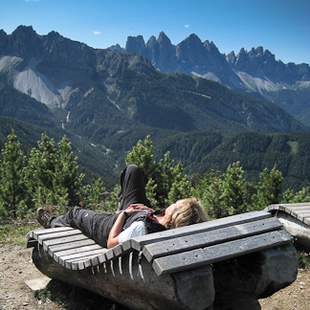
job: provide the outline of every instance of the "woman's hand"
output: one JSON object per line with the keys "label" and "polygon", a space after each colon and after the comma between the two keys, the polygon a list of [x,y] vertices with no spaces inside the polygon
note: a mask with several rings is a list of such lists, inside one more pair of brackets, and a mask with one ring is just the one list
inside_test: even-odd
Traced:
{"label": "woman's hand", "polygon": [[124,210],[125,212],[130,214],[141,211],[149,211],[154,212],[154,210],[153,209],[146,206],[140,203],[135,203],[137,204],[130,204],[129,207]]}

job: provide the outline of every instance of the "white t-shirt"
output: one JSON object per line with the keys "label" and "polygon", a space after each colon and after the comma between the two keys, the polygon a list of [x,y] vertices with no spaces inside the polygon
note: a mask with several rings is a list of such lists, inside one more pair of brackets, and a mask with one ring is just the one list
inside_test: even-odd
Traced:
{"label": "white t-shirt", "polygon": [[135,221],[137,222],[133,222],[128,228],[121,232],[118,236],[118,242],[121,243],[126,241],[132,238],[139,236],[145,235],[146,233],[146,229],[145,225],[143,221]]}

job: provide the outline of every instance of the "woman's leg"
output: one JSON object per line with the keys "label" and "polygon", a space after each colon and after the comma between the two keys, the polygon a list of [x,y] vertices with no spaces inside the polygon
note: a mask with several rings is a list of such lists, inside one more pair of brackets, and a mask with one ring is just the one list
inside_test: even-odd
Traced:
{"label": "woman's leg", "polygon": [[121,175],[120,184],[121,182],[121,191],[119,195],[120,205],[118,210],[123,210],[127,208],[131,204],[137,203],[141,203],[145,205],[149,205],[149,201],[146,197],[145,187],[147,182],[147,179],[142,169],[134,165],[128,165],[124,170]]}
{"label": "woman's leg", "polygon": [[94,231],[93,227],[94,221],[95,212],[90,210],[79,208],[81,207],[75,207],[65,214],[66,215],[59,216],[51,220],[50,226],[53,228],[66,226],[75,228],[79,229],[84,233],[91,238],[93,237]]}

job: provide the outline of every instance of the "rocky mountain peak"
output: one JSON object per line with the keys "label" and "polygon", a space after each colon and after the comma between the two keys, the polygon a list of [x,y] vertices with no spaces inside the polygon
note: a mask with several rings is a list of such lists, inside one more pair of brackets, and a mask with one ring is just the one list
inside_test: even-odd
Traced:
{"label": "rocky mountain peak", "polygon": [[119,44],[115,44],[115,45],[110,46],[108,49],[115,52],[122,53],[120,54],[126,53],[125,49],[120,46]]}
{"label": "rocky mountain peak", "polygon": [[157,42],[156,38],[153,34],[148,40],[146,44],[147,48],[148,47],[154,46]]}
{"label": "rocky mountain peak", "polygon": [[7,36],[7,33],[2,29],[0,29],[0,38],[3,37]]}
{"label": "rocky mountain peak", "polygon": [[181,42],[187,42],[191,44],[200,45],[202,45],[202,41],[201,40],[196,34],[193,33],[191,34],[183,41]]}
{"label": "rocky mountain peak", "polygon": [[137,35],[139,36],[128,36],[125,49],[129,53],[141,55],[145,57],[146,55],[146,47],[144,39],[142,35]]}
{"label": "rocky mountain peak", "polygon": [[41,53],[42,44],[41,39],[42,37],[35,32],[32,26],[28,26],[20,25],[13,31],[11,35],[8,36],[7,45],[6,47],[8,52],[12,53],[14,55],[19,56],[23,58],[34,57]]}
{"label": "rocky mountain peak", "polygon": [[12,33],[12,36],[17,37],[19,37],[24,36],[22,37],[28,36],[26,37],[33,36],[38,36],[38,35],[34,30],[32,26],[19,25]]}
{"label": "rocky mountain peak", "polygon": [[213,41],[209,42],[211,41],[206,40],[203,44],[203,45],[209,52],[213,53],[220,54],[220,51],[219,50]]}
{"label": "rocky mountain peak", "polygon": [[158,37],[157,41],[160,43],[166,43],[171,44],[171,42],[167,35],[162,31],[161,31]]}
{"label": "rocky mountain peak", "polygon": [[52,31],[48,33],[47,36],[49,38],[63,38],[59,33],[55,31]]}
{"label": "rocky mountain peak", "polygon": [[236,61],[236,56],[234,51],[230,52],[230,53],[226,55],[226,59],[229,63],[234,64]]}

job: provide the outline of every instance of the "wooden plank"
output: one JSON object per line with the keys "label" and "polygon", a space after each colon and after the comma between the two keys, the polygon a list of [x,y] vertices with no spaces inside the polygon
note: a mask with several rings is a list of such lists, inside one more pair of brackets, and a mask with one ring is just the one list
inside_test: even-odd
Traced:
{"label": "wooden plank", "polygon": [[310,202],[307,202],[303,203],[299,203],[283,204],[273,204],[268,206],[267,209],[270,210],[276,210],[280,208],[282,209],[285,208],[299,208],[310,207]]}
{"label": "wooden plank", "polygon": [[298,216],[305,217],[309,216],[310,215],[310,211],[304,211],[302,212],[295,212]]}
{"label": "wooden plank", "polygon": [[82,232],[79,230],[75,229],[73,230],[56,233],[52,233],[40,236],[39,235],[37,240],[41,245],[43,241],[47,241],[48,240],[60,238],[72,236],[77,235],[82,235]]}
{"label": "wooden plank", "polygon": [[58,263],[58,260],[60,257],[68,255],[81,253],[86,252],[93,250],[102,249],[102,247],[101,246],[97,244],[92,244],[94,245],[83,246],[81,247],[68,250],[66,250],[54,253],[53,256],[53,257]]}
{"label": "wooden plank", "polygon": [[78,261],[74,262],[66,262],[65,267],[65,268],[73,270],[84,270],[85,268],[84,263],[83,265],[83,261]]}
{"label": "wooden plank", "polygon": [[95,241],[87,238],[82,240],[67,242],[62,244],[50,246],[48,248],[48,252],[52,257],[54,253],[61,251],[77,248],[84,246],[95,244]]}
{"label": "wooden plank", "polygon": [[111,249],[107,249],[109,250],[105,253],[105,255],[108,261],[109,260],[110,260],[114,258],[114,253],[112,247]]}
{"label": "wooden plank", "polygon": [[80,258],[86,257],[91,255],[104,254],[106,251],[107,250],[102,248],[100,249],[94,250],[81,253],[79,253],[68,255],[62,256],[58,258],[58,262],[63,266],[65,261],[70,261],[71,259]]}
{"label": "wooden plank", "polygon": [[162,257],[155,259],[152,265],[157,275],[160,275],[166,273],[176,272],[199,267],[199,266],[214,263],[258,251],[290,242],[292,240],[292,236],[282,229],[281,231],[274,231],[258,235],[248,237],[212,246],[204,248]]}
{"label": "wooden plank", "polygon": [[99,264],[98,257],[99,256],[95,256],[91,255],[82,260],[80,259],[73,259],[70,261],[66,261],[65,266],[67,269],[76,270],[83,270],[91,266],[96,266]]}
{"label": "wooden plank", "polygon": [[281,228],[282,226],[281,222],[276,218],[272,217],[272,218],[265,219],[254,222],[246,223],[223,228],[217,230],[179,237],[156,243],[148,244],[143,247],[143,254],[149,262],[158,257],[169,255],[194,249],[201,248],[246,237],[263,233]]}
{"label": "wooden plank", "polygon": [[[146,235],[134,238],[130,240],[131,247],[138,251],[140,251],[144,245],[155,242],[163,241],[169,239],[176,237],[208,231],[214,230],[230,226],[233,224],[239,224],[256,221],[261,219],[268,218],[272,216],[269,212],[265,211],[254,211],[223,218],[206,222],[183,227]],[[124,243],[124,249],[125,247],[129,243]]]}
{"label": "wooden plank", "polygon": [[98,259],[104,255],[104,254],[99,255],[97,254],[93,255],[89,255],[82,258],[74,258],[66,260],[64,265],[67,269],[78,270],[82,270],[88,268],[86,267],[95,266],[99,264],[100,264],[100,259]]}
{"label": "wooden plank", "polygon": [[43,242],[43,247],[45,251],[48,251],[48,249],[50,246],[66,244],[66,243],[70,243],[76,241],[80,241],[89,239],[89,238],[82,234],[78,234],[80,235],[76,235],[62,238],[47,240]]}
{"label": "wooden plank", "polygon": [[308,212],[306,213],[310,212],[310,208],[306,207],[308,208],[304,208],[296,210],[294,208],[290,208],[290,210],[296,213],[303,213]]}
{"label": "wooden plank", "polygon": [[31,231],[33,238],[37,238],[39,236],[56,232],[69,231],[74,229],[71,227],[55,227],[57,228],[52,228],[44,229],[42,228]]}
{"label": "wooden plank", "polygon": [[124,252],[123,249],[122,244],[120,244],[118,245],[113,248],[113,252],[115,257],[121,256]]}

